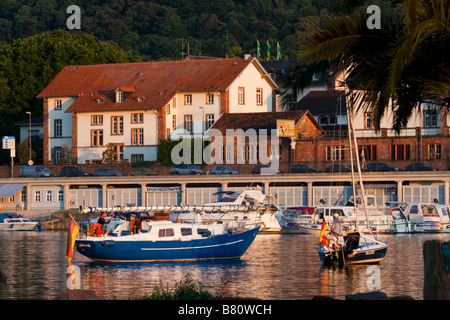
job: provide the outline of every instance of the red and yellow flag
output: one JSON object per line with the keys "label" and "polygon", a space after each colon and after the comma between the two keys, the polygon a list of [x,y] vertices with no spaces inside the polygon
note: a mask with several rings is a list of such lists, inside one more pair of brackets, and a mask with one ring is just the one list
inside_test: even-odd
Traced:
{"label": "red and yellow flag", "polygon": [[325,239],[325,231],[329,228],[327,223],[325,219],[324,218],[321,228],[320,237],[319,241],[323,244]]}
{"label": "red and yellow flag", "polygon": [[70,214],[71,221],[69,226],[67,242],[67,249],[68,263],[69,261],[69,264],[73,257],[73,253],[75,242],[76,237],[79,231],[79,227],[78,226],[71,215]]}

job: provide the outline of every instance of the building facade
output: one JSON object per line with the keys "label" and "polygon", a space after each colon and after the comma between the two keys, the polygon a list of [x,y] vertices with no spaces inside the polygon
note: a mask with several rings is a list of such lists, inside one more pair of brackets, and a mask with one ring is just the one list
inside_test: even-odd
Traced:
{"label": "building facade", "polygon": [[80,66],[67,66],[55,78],[38,96],[44,100],[44,164],[49,162],[58,163],[66,146],[70,149],[73,161],[78,164],[90,161],[99,162],[103,157],[103,152],[108,148],[112,148],[118,162],[132,162],[156,160],[159,141],[163,139],[177,139],[179,135],[200,136],[224,113],[250,112],[272,112],[274,105],[274,91],[276,86],[257,59],[247,56],[243,58],[192,60]]}

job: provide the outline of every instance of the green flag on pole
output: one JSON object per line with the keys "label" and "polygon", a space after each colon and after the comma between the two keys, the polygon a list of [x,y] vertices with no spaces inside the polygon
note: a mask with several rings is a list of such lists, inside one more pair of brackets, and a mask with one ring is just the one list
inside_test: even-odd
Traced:
{"label": "green flag on pole", "polygon": [[267,59],[270,60],[270,49],[271,47],[268,41],[267,42]]}
{"label": "green flag on pole", "polygon": [[258,59],[261,55],[261,47],[258,39],[257,42],[257,57]]}

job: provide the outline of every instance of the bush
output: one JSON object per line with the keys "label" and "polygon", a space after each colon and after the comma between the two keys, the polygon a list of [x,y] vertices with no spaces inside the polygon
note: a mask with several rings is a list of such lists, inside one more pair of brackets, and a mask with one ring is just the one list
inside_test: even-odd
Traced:
{"label": "bush", "polygon": [[198,299],[221,298],[224,292],[224,288],[228,282],[226,281],[221,284],[215,291],[214,294],[208,292],[202,282],[198,280],[194,280],[189,273],[182,280],[178,281],[175,280],[173,288],[170,288],[167,283],[165,287],[162,283],[155,286],[152,293],[143,297],[142,300],[189,300]]}

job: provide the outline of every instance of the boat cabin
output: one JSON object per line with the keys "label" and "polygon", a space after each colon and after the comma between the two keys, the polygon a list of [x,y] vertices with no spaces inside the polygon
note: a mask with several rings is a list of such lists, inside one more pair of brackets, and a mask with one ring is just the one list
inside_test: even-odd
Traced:
{"label": "boat cabin", "polygon": [[436,204],[438,205],[435,205],[440,218],[442,223],[450,223],[450,206],[448,205],[442,205]]}
{"label": "boat cabin", "polygon": [[[355,198],[352,196],[345,205],[346,206],[354,206],[354,199],[357,199],[356,200],[356,206],[359,207],[363,207],[363,199],[361,195],[357,195]],[[365,195],[364,197],[365,203],[367,207],[377,207],[376,196],[374,195]]]}
{"label": "boat cabin", "polygon": [[316,210],[316,214],[320,220],[325,218],[325,220],[329,221],[333,220],[333,218],[334,214],[338,214],[340,217],[344,218],[349,217],[353,217],[353,212],[350,208],[340,207],[318,207]]}
{"label": "boat cabin", "polygon": [[205,204],[205,206],[210,205],[228,205],[251,206],[259,206],[264,204],[275,203],[269,199],[271,196],[265,194],[258,190],[245,190],[241,192],[237,191],[224,191],[213,193],[218,199],[214,202],[209,204]]}
{"label": "boat cabin", "polygon": [[107,236],[116,237],[121,237],[136,234],[146,234],[149,238],[157,240],[191,240],[195,238],[210,236],[212,234],[211,230],[207,229],[203,226],[187,223],[174,223],[168,220],[147,222],[146,220],[138,220],[132,221],[132,220],[118,226],[113,232],[109,232]]}
{"label": "boat cabin", "polygon": [[389,214],[398,219],[406,219],[413,223],[423,223],[423,216],[433,216],[440,217],[437,209],[436,204],[423,202],[387,202],[386,204],[388,208]]}

